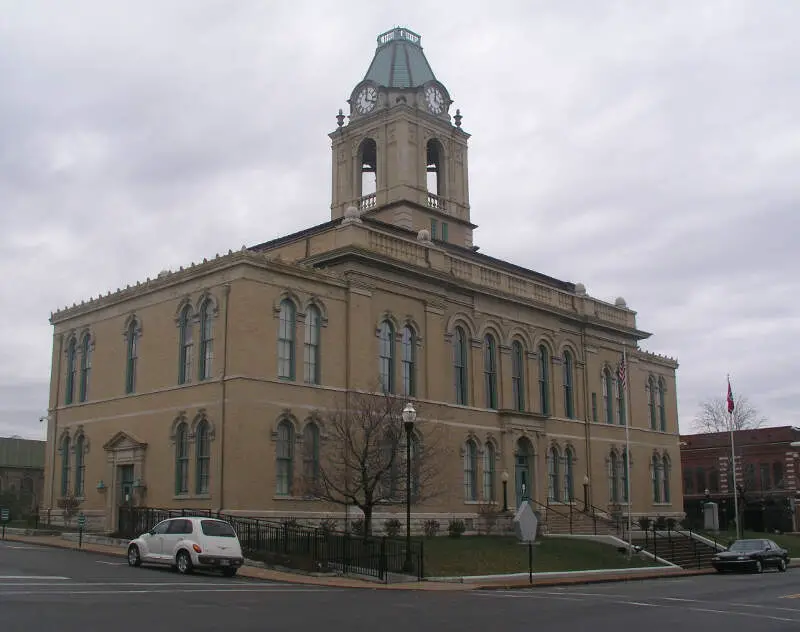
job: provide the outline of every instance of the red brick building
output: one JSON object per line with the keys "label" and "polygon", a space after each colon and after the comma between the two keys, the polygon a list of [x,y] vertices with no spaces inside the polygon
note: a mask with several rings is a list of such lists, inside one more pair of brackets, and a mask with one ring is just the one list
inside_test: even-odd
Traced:
{"label": "red brick building", "polygon": [[[794,442],[800,442],[800,427],[785,426],[735,431],[734,440],[736,455],[736,479],[744,528],[758,530],[797,530],[800,523],[796,501],[800,490],[800,448],[790,446]],[[689,521],[701,518],[700,508],[707,495],[720,505],[720,527],[732,520],[734,515],[733,490],[733,472],[731,466],[731,439],[729,431],[680,436],[684,506]]]}

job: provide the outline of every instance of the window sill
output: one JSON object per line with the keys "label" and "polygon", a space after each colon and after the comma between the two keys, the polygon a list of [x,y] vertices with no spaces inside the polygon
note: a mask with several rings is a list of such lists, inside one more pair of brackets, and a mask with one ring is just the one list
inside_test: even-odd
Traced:
{"label": "window sill", "polygon": [[305,496],[283,495],[274,495],[272,499],[274,501],[305,501],[305,502],[318,500],[320,499],[310,496]]}
{"label": "window sill", "polygon": [[655,507],[672,507],[672,502],[654,502],[651,504]]}
{"label": "window sill", "polygon": [[174,494],[172,500],[210,500],[212,497],[210,493],[202,493],[196,494],[184,493],[179,494]]}

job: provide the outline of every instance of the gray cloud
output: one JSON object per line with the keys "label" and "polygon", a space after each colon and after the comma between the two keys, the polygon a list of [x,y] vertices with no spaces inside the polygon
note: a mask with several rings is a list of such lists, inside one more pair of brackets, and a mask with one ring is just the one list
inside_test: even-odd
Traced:
{"label": "gray cloud", "polygon": [[187,0],[167,3],[74,1],[66,13],[61,3],[38,0],[5,6],[0,31],[0,187],[2,228],[0,301],[7,308],[0,338],[7,360],[0,369],[0,432],[40,436],[38,418],[46,408],[52,334],[46,319],[51,310],[197,260],[321,222],[329,218],[330,152],[327,133],[335,127],[334,115],[370,63],[376,35],[400,22],[419,32],[435,73],[448,87],[472,136],[470,154],[472,214],[481,251],[569,280],[585,282],[592,294],[610,300],[621,294],[638,313],[640,327],[655,334],[645,347],[678,357],[681,427],[686,431],[700,399],[724,393],[726,374],[774,424],[795,423],[798,364],[792,342],[800,327],[796,250],[800,117],[800,87],[795,80],[800,54],[794,30],[800,8],[780,0],[729,2],[496,2],[489,17],[483,4],[461,3],[458,8],[406,1],[401,13],[364,0],[341,7],[333,3]]}

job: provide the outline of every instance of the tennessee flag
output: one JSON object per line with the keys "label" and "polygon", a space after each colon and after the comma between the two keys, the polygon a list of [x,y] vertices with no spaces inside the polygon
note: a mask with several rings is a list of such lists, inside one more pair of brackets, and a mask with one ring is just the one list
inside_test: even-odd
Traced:
{"label": "tennessee flag", "polygon": [[733,413],[734,409],[734,402],[732,390],[729,378],[728,380],[727,403],[727,408],[729,413]]}

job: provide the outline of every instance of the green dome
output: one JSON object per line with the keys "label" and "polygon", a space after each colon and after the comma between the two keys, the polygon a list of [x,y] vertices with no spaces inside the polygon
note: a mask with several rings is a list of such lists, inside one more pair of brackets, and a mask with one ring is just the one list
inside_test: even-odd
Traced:
{"label": "green dome", "polygon": [[433,72],[423,52],[421,44],[421,36],[405,28],[397,27],[378,36],[377,41],[378,45],[374,57],[364,78],[375,83],[380,87],[391,88],[414,88],[419,87],[435,79]]}

